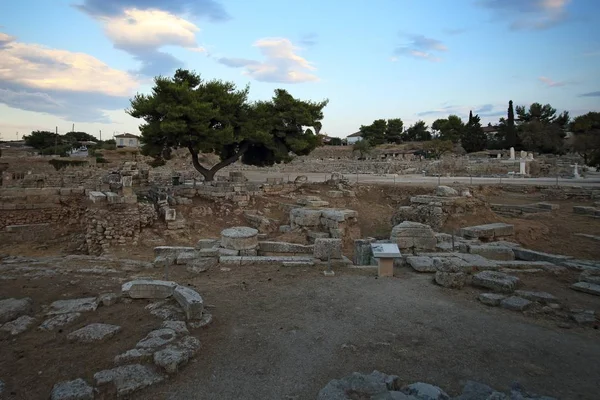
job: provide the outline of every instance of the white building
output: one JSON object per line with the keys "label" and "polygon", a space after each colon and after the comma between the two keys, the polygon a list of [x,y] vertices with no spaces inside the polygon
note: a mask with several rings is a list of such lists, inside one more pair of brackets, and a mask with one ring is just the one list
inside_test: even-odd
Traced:
{"label": "white building", "polygon": [[114,136],[116,143],[117,148],[121,148],[125,147],[132,148],[137,148],[140,146],[139,137],[135,135],[129,133],[125,133],[125,134],[116,135]]}
{"label": "white building", "polygon": [[351,145],[361,140],[362,140],[362,136],[361,132],[357,132],[347,136],[346,139],[348,145]]}

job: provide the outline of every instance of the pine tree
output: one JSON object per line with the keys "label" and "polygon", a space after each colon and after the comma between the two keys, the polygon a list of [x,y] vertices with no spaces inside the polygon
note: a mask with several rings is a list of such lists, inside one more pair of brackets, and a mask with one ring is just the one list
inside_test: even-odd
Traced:
{"label": "pine tree", "polygon": [[509,102],[508,113],[506,123],[506,132],[505,134],[507,147],[515,147],[517,144],[517,133],[515,125],[513,102],[511,99]]}
{"label": "pine tree", "polygon": [[468,121],[468,125],[470,125],[472,123],[473,119],[473,117],[472,110],[470,110],[469,118]]}
{"label": "pine tree", "polygon": [[483,131],[480,121],[480,117],[476,114],[474,117],[470,111],[469,121],[466,126],[465,132],[461,141],[462,146],[468,153],[480,151],[486,148],[487,141],[487,137]]}

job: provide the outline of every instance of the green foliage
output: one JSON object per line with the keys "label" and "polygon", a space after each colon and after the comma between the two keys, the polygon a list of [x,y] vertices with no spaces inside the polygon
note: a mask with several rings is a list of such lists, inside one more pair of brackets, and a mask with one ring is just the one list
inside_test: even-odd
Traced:
{"label": "green foliage", "polygon": [[402,139],[403,127],[403,121],[399,118],[393,119],[387,119],[387,126],[385,132],[385,140],[389,143],[396,143],[396,144],[400,143]]}
{"label": "green foliage", "polygon": [[542,153],[564,154],[564,140],[570,119],[568,112],[564,112],[556,116],[556,109],[552,108],[550,104],[542,105],[539,103],[532,103],[528,110],[525,106],[516,106],[517,117],[517,127],[518,143],[520,147],[529,151],[536,151]]}
{"label": "green foliage", "polygon": [[363,138],[363,139],[353,144],[353,151],[359,152],[360,158],[363,158],[371,152],[373,148],[373,146],[370,142],[370,141]]}
{"label": "green foliage", "polygon": [[461,140],[461,144],[467,153],[475,152],[483,150],[486,148],[487,141],[487,137],[484,132],[481,125],[480,121],[480,117],[477,115],[473,116],[470,111],[469,121],[465,127],[463,136]]}
{"label": "green foliage", "polygon": [[428,131],[428,127],[424,121],[419,120],[405,131],[403,134],[403,141],[427,141],[432,139],[432,134]]}
{"label": "green foliage", "polygon": [[96,163],[108,163],[108,162],[105,158],[100,155],[99,155],[97,156],[96,157]]}
{"label": "green foliage", "polygon": [[82,166],[88,163],[86,162],[88,161],[80,160],[73,160],[55,159],[54,159],[47,161],[58,171],[65,168],[69,166]]}
{"label": "green foliage", "polygon": [[24,135],[23,138],[27,146],[30,146],[38,150],[46,149],[57,144],[62,144],[63,142],[62,138],[58,135],[53,132],[45,131],[38,131],[32,131],[30,135]]}
{"label": "green foliage", "polygon": [[[289,154],[308,155],[318,144],[319,140],[312,130],[305,130],[306,126],[320,132],[324,108],[329,101],[315,102],[298,100],[282,89],[277,89],[271,101],[248,102],[249,87],[239,91],[233,83],[217,80],[203,81],[197,73],[178,69],[173,78],[157,77],[151,95],[138,94],[134,97],[127,112],[135,118],[143,118],[145,122],[141,127],[142,153],[160,160],[171,149],[183,147],[189,149],[194,167],[208,180],[213,180],[215,172],[239,159],[246,164],[262,166],[292,159]],[[221,161],[209,169],[199,162],[199,153],[216,153]]]}
{"label": "green foliage", "polygon": [[581,155],[584,159],[585,164],[593,167],[600,168],[600,112],[591,112],[574,118],[570,125],[570,129],[573,134],[571,150]]}
{"label": "green foliage", "polygon": [[372,122],[372,124],[367,126],[363,125],[359,128],[359,130],[363,139],[368,141],[374,146],[383,144],[387,142],[386,137],[387,123],[385,119],[379,119]]}
{"label": "green foliage", "polygon": [[431,128],[439,133],[439,138],[442,140],[449,140],[453,143],[458,143],[463,135],[465,129],[465,125],[459,117],[455,115],[451,115],[446,119],[438,119],[433,123]]}
{"label": "green foliage", "polygon": [[337,137],[334,137],[330,139],[329,145],[334,146],[342,146],[343,144],[342,139]]}
{"label": "green foliage", "polygon": [[444,154],[452,151],[454,147],[454,143],[450,140],[434,139],[424,144],[424,149],[427,153],[429,157],[433,158],[438,159]]}
{"label": "green foliage", "polygon": [[62,157],[67,157],[72,147],[70,144],[60,144],[57,146],[52,145],[51,147],[48,147],[40,150],[39,154],[44,155],[58,155]]}
{"label": "green foliage", "polygon": [[64,141],[67,141],[72,143],[89,141],[98,142],[97,138],[85,132],[69,132],[64,135],[63,134]]}

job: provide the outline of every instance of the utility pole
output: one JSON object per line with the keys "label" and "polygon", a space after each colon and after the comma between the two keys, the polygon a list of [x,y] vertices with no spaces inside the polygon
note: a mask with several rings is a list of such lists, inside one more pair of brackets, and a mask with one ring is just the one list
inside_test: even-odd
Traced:
{"label": "utility pole", "polygon": [[57,152],[57,144],[58,132],[58,128],[56,125],[55,130],[55,156]]}
{"label": "utility pole", "polygon": [[72,131],[70,132],[74,132],[74,122],[72,125]]}
{"label": "utility pole", "polygon": [[99,135],[99,140],[102,141],[102,132],[100,129],[99,133],[100,137]]}

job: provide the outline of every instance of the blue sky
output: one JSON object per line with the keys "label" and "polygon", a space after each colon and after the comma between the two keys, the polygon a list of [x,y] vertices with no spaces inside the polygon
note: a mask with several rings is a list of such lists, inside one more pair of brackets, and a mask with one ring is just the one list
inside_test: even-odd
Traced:
{"label": "blue sky", "polygon": [[108,138],[115,132],[138,132],[139,122],[123,112],[133,94],[150,91],[153,75],[170,75],[179,67],[197,70],[203,78],[231,80],[241,87],[251,83],[251,100],[270,99],[275,88],[284,88],[297,98],[316,100],[329,99],[322,130],[332,136],[344,137],[378,118],[402,118],[407,125],[421,119],[429,123],[453,113],[465,118],[471,108],[487,124],[504,115],[510,98],[517,105],[542,102],[575,115],[600,110],[600,4],[595,0],[362,0],[334,1],[226,0],[23,0],[0,2],[0,136],[8,140],[37,129],[69,131],[71,127]]}

